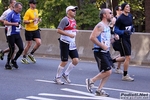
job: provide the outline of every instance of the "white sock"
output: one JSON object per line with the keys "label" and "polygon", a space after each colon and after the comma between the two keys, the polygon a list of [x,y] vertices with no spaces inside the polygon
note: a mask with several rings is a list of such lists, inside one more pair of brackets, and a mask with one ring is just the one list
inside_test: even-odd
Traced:
{"label": "white sock", "polygon": [[61,77],[63,69],[65,68],[59,65],[57,71],[56,77]]}
{"label": "white sock", "polygon": [[72,64],[72,61],[68,66],[68,67],[65,72],[65,75],[69,75],[70,71],[76,66]]}

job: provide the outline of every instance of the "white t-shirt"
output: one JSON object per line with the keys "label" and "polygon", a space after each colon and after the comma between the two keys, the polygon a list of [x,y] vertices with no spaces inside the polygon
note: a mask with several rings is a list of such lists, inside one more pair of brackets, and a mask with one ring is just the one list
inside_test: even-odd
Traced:
{"label": "white t-shirt", "polygon": [[[64,30],[65,31],[69,34],[74,34],[76,36],[77,29],[76,28],[76,23],[75,19],[69,19],[68,17],[64,17],[59,24],[58,28]],[[61,35],[60,40],[64,41],[63,40],[70,42],[68,43],[75,42],[75,37],[73,38],[68,37],[70,36]]]}
{"label": "white t-shirt", "polygon": [[[6,10],[5,10],[1,16],[0,15],[0,20],[5,20],[7,16],[12,10],[10,8]],[[6,27],[6,26],[5,25],[5,27]]]}

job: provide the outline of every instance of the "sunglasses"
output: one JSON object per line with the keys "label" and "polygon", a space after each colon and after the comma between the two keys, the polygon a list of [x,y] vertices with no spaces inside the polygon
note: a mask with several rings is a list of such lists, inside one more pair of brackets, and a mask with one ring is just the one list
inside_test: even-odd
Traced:
{"label": "sunglasses", "polygon": [[73,12],[77,11],[75,9],[71,9],[72,13]]}

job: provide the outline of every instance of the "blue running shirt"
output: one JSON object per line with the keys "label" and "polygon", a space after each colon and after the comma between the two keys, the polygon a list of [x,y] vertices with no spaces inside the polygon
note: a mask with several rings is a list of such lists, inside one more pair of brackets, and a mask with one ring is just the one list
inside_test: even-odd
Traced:
{"label": "blue running shirt", "polygon": [[[21,21],[20,14],[15,12],[14,10],[10,12],[6,18],[7,21],[10,22],[16,22],[20,23]],[[9,26],[8,27],[7,36],[9,36],[15,34],[20,34],[21,24],[18,25],[20,26],[13,26],[15,25]]]}
{"label": "blue running shirt", "polygon": [[[103,24],[104,28],[103,32],[97,37],[98,40],[106,45],[108,48],[106,51],[104,50],[101,51],[105,52],[109,51],[110,45],[110,40],[111,36],[110,27],[105,26],[101,21],[101,24]],[[98,46],[99,45],[94,44],[94,48],[102,48]]]}

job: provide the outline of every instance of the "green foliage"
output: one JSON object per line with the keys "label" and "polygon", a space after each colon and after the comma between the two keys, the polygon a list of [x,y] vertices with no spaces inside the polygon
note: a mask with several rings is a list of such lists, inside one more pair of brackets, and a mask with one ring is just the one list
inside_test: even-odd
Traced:
{"label": "green foliage", "polygon": [[40,7],[39,5],[39,9],[41,13],[42,23],[38,26],[46,28],[56,28],[58,25],[61,19],[66,15],[65,8],[69,5],[76,5],[76,2],[73,0],[59,0],[59,3],[58,0],[46,0]]}
{"label": "green foliage", "polygon": [[107,1],[105,0],[96,0],[96,4],[97,8],[100,8],[102,4],[103,4]]}
{"label": "green foliage", "polygon": [[[100,21],[99,18],[99,13],[100,7],[105,4],[106,1],[108,2],[109,1],[110,3],[110,0],[37,0],[39,3],[37,4],[37,8],[39,11],[40,16],[42,19],[42,23],[39,24],[39,27],[44,28],[57,28],[58,25],[61,19],[65,16],[66,16],[66,11],[65,11],[67,6],[72,5],[77,6],[80,8],[77,10],[77,14],[75,18],[77,22],[78,28],[79,29],[93,29],[94,26]],[[124,2],[128,2],[130,4],[131,8],[131,12],[134,17],[134,24],[137,25],[144,25],[145,20],[144,11],[144,3],[143,5],[144,0],[117,0],[119,1],[118,4],[120,4]],[[22,3],[23,5],[23,10],[21,14],[22,18],[25,12],[29,7],[28,0],[17,0],[17,1]],[[0,9],[0,13],[1,15],[5,8],[6,7],[9,5],[8,2],[10,0],[1,0],[0,7],[3,9]]]}
{"label": "green foliage", "polygon": [[24,14],[29,7],[29,5],[28,0],[16,0],[17,2],[21,2],[23,4],[23,8],[21,14],[22,20],[24,15]]}
{"label": "green foliage", "polygon": [[[3,8],[3,4],[1,2],[0,4],[0,8]],[[3,13],[3,9],[0,9],[0,14],[2,14]]]}
{"label": "green foliage", "polygon": [[3,11],[7,9],[9,5],[9,0],[1,0],[2,5],[3,5],[2,9]]}
{"label": "green foliage", "polygon": [[[65,16],[66,16],[66,14],[65,10],[67,6],[72,5],[80,5],[78,4],[82,3],[77,11],[76,20],[77,20],[77,24],[79,29],[89,29],[93,28],[93,27],[99,20],[98,16],[98,12],[99,12],[95,5],[90,3],[90,0],[85,0],[85,2],[80,2],[80,3],[74,0],[60,0],[58,3],[58,0],[47,0],[41,10],[42,10],[42,17],[43,23],[39,26],[44,27],[57,28],[58,25],[61,19]],[[46,13],[49,12],[51,13]]]}
{"label": "green foliage", "polygon": [[[0,8],[3,8],[3,5],[0,1]],[[3,12],[3,9],[0,9],[0,16]],[[0,26],[4,25],[2,24],[4,23],[0,23]]]}
{"label": "green foliage", "polygon": [[93,29],[94,26],[100,21],[99,16],[99,12],[98,8],[95,8],[97,7],[93,4],[89,4],[87,5],[83,5],[80,10],[77,11],[77,17],[76,15],[77,24],[79,29]]}

